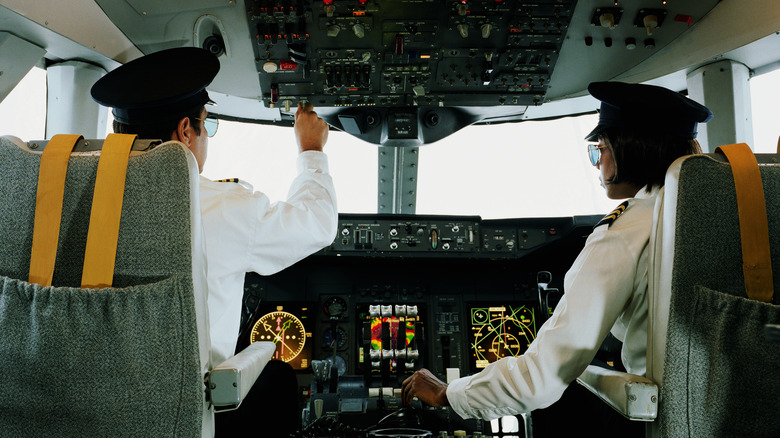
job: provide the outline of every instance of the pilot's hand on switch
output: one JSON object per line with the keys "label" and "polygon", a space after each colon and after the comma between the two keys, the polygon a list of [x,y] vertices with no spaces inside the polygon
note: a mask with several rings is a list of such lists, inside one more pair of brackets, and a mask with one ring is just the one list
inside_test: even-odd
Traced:
{"label": "pilot's hand on switch", "polygon": [[294,129],[298,146],[300,152],[311,150],[322,151],[328,137],[328,124],[322,119],[318,117],[316,112],[313,111],[313,105],[308,102],[303,104],[299,103],[298,108],[295,114],[295,120]]}

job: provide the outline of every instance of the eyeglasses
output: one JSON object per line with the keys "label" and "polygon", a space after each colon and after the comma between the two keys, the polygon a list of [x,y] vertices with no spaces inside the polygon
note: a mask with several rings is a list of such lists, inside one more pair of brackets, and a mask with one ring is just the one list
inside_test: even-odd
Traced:
{"label": "eyeglasses", "polygon": [[198,120],[203,122],[204,127],[207,133],[208,137],[213,137],[216,133],[218,129],[219,124],[219,120],[214,117],[208,117],[204,119],[198,118],[193,118],[194,120]]}
{"label": "eyeglasses", "polygon": [[588,155],[593,166],[598,166],[600,162],[600,150],[608,146],[606,145],[597,145],[588,145],[587,148]]}

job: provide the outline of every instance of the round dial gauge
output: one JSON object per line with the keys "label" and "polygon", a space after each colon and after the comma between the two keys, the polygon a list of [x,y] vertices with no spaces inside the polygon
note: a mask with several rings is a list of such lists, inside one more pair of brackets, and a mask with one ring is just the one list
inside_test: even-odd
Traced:
{"label": "round dial gauge", "polygon": [[346,312],[347,304],[344,298],[338,296],[334,296],[326,300],[323,307],[326,314],[331,317],[339,317]]}
{"label": "round dial gauge", "polygon": [[252,329],[250,336],[250,343],[261,341],[270,341],[276,343],[276,350],[272,358],[288,362],[295,358],[303,349],[306,338],[305,330],[301,321],[294,315],[290,313],[282,311],[276,311],[264,315],[256,322]]}
{"label": "round dial gauge", "polygon": [[325,361],[333,363],[332,364],[333,367],[334,365],[337,369],[338,376],[343,376],[346,372],[346,368],[347,368],[345,359],[342,356],[336,355],[334,356],[329,356],[325,358]]}
{"label": "round dial gauge", "polygon": [[322,338],[322,343],[323,349],[328,350],[332,350],[335,344],[335,347],[340,350],[346,347],[347,343],[347,335],[346,331],[340,328],[337,328],[334,336],[334,332],[330,327],[324,330]]}

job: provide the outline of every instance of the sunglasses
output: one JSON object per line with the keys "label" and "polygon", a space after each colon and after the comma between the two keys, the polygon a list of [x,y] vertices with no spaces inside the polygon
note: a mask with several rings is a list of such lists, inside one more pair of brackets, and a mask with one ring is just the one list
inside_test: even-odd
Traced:
{"label": "sunglasses", "polygon": [[219,123],[218,119],[214,117],[208,117],[204,119],[198,118],[193,118],[196,120],[202,121],[205,129],[207,133],[208,137],[213,137],[216,133],[218,129]]}
{"label": "sunglasses", "polygon": [[590,161],[593,166],[598,166],[600,162],[600,150],[608,146],[606,145],[588,145],[587,150]]}

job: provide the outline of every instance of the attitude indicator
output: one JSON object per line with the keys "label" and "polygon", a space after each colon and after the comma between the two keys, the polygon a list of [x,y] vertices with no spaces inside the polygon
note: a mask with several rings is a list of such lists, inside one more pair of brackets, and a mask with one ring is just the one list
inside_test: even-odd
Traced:
{"label": "attitude indicator", "polygon": [[260,317],[253,327],[250,336],[250,343],[261,341],[270,341],[276,343],[276,350],[272,358],[286,362],[291,362],[303,351],[306,341],[306,333],[303,324],[299,318],[292,314],[284,311],[275,311],[266,314]]}

